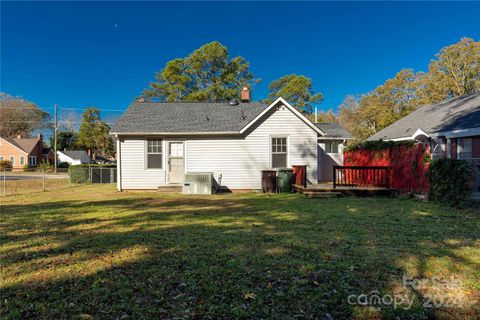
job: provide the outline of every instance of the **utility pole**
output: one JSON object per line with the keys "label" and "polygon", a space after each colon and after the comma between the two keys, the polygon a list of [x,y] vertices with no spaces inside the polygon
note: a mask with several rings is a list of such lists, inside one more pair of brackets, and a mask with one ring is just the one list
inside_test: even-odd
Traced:
{"label": "utility pole", "polygon": [[55,104],[54,107],[54,173],[57,174],[57,126],[57,104]]}

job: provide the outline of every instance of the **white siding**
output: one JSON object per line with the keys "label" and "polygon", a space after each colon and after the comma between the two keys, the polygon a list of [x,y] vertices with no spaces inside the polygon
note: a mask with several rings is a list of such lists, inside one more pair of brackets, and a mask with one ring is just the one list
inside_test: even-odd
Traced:
{"label": "white siding", "polygon": [[121,181],[123,189],[155,189],[165,184],[165,169],[146,169],[145,162],[145,139],[141,138],[136,138],[134,139],[125,139],[120,141],[121,158]]}
{"label": "white siding", "polygon": [[[273,108],[242,137],[220,137],[185,138],[186,172],[213,172],[216,180],[222,175],[221,185],[233,189],[261,189],[261,169],[271,169],[271,136],[287,136],[288,150],[287,160],[289,168],[293,165],[307,165],[307,177],[310,183],[317,183],[317,133],[287,108]],[[121,145],[121,164],[122,188],[126,189],[155,188],[165,183],[165,170],[158,171],[144,170],[145,144],[141,138],[133,139],[126,138]],[[164,155],[166,150],[164,141]]]}
{"label": "white siding", "polygon": [[322,140],[322,142],[318,143],[318,181],[333,181],[333,166],[338,165],[342,166],[344,162],[343,159],[343,144],[339,145],[339,153],[327,153],[325,150],[325,144]]}
{"label": "white siding", "polygon": [[317,152],[316,147],[317,133],[289,110],[286,108],[276,111],[274,109],[262,118],[258,125],[244,137],[240,138],[196,139],[187,141],[187,171],[193,172],[198,171],[214,172],[216,180],[221,173],[222,177],[221,184],[231,189],[261,189],[261,169],[271,169],[271,151],[270,143],[272,136],[284,136],[288,138],[288,166],[295,165],[307,165],[308,180],[312,183],[317,183]]}

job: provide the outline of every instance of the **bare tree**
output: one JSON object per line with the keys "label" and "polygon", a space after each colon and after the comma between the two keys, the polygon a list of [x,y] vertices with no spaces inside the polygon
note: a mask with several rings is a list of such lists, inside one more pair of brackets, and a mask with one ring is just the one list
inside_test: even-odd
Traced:
{"label": "bare tree", "polygon": [[17,135],[30,136],[36,131],[40,131],[49,127],[49,121],[50,115],[46,112],[42,110],[35,104],[21,97],[15,97],[0,91],[0,136],[5,137],[12,137]]}

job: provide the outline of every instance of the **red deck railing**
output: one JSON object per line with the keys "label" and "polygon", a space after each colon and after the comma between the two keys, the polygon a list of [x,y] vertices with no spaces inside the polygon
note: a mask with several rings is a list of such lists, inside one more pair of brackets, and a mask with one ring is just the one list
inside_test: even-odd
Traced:
{"label": "red deck railing", "polygon": [[388,166],[333,166],[333,185],[334,189],[340,186],[343,187],[357,187],[359,186],[381,187],[389,189],[391,184],[391,179],[392,167]]}

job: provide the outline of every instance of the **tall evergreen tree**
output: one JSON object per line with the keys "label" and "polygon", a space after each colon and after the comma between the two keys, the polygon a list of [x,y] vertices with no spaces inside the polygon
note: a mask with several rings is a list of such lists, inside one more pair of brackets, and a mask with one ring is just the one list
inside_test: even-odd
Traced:
{"label": "tall evergreen tree", "polygon": [[114,148],[113,139],[109,135],[110,128],[105,122],[101,120],[100,114],[100,110],[94,107],[91,107],[86,109],[82,116],[82,121],[79,132],[77,136],[77,147],[84,148],[103,155],[112,156],[114,153]]}
{"label": "tall evergreen tree", "polygon": [[244,58],[240,56],[230,59],[227,48],[219,42],[215,41],[204,45],[184,58],[178,58],[168,62],[164,68],[156,74],[156,81],[150,83],[148,88],[143,91],[143,95],[148,98],[153,98],[163,101],[171,102],[178,101],[228,101],[234,98],[238,98],[241,88],[245,85],[251,86],[257,82],[252,72],[249,71],[249,64]]}
{"label": "tall evergreen tree", "polygon": [[277,98],[281,96],[289,102],[300,111],[308,113],[313,113],[314,105],[319,103],[323,100],[323,96],[321,93],[317,93],[313,88],[312,79],[308,78],[303,75],[290,74],[273,81],[269,84],[269,93],[268,97],[265,101],[269,103],[273,102]]}

